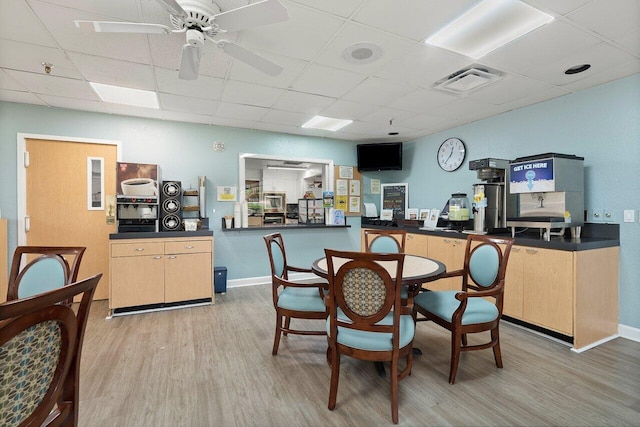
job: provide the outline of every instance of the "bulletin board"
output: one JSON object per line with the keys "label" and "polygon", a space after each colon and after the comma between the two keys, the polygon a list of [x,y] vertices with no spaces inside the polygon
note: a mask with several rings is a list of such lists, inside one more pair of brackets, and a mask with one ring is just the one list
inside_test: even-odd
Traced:
{"label": "bulletin board", "polygon": [[334,168],[334,208],[344,210],[345,216],[362,216],[362,176],[355,166],[342,166],[336,165]]}

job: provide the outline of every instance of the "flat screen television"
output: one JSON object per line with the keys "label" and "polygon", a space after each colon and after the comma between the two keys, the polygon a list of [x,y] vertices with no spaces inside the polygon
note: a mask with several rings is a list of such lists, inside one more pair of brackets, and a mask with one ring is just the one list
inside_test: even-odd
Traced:
{"label": "flat screen television", "polygon": [[379,143],[357,144],[357,166],[358,170],[363,171],[402,170],[402,142],[394,142],[390,143]]}

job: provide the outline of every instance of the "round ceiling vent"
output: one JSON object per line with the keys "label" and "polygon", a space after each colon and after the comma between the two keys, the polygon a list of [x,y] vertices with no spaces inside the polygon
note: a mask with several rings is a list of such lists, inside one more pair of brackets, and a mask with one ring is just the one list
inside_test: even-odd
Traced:
{"label": "round ceiling vent", "polygon": [[342,53],[343,58],[348,62],[354,64],[367,64],[375,61],[382,57],[383,53],[381,46],[371,43],[364,42],[354,44],[344,49]]}

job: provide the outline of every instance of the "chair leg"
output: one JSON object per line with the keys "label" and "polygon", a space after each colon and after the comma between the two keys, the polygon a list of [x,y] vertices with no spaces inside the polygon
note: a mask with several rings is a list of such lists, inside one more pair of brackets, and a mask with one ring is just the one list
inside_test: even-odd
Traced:
{"label": "chair leg", "polygon": [[277,355],[280,339],[281,335],[282,323],[282,317],[280,314],[276,313],[276,327],[275,332],[274,343],[272,351],[272,355]]}
{"label": "chair leg", "polygon": [[493,342],[495,342],[493,349],[494,357],[496,364],[498,368],[503,368],[500,346],[499,337],[499,328],[497,325],[496,328],[492,329],[491,332],[491,337]]}
{"label": "chair leg", "polygon": [[394,424],[398,424],[398,364],[398,360],[394,357],[391,362],[391,370],[390,374],[391,380],[391,400],[392,420]]}
{"label": "chair leg", "polygon": [[[291,318],[289,316],[285,316],[285,321],[284,328],[286,329],[290,329],[290,322]],[[283,331],[283,335],[286,336],[289,334],[285,331],[284,333]]]}
{"label": "chair leg", "polygon": [[337,392],[339,379],[340,369],[340,355],[337,348],[330,347],[331,359],[331,370],[330,393],[328,407],[329,410],[333,410],[335,408],[337,399]]}
{"label": "chair leg", "polygon": [[467,338],[467,334],[462,334],[461,337],[462,346],[467,346],[468,344]]}
{"label": "chair leg", "polygon": [[458,332],[452,331],[451,350],[451,359],[450,370],[449,383],[454,384],[459,362],[460,355],[461,341],[461,337]]}

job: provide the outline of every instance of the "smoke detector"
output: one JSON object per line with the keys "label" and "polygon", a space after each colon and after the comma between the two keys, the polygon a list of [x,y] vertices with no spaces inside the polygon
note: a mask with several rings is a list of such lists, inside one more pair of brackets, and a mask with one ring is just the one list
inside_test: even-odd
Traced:
{"label": "smoke detector", "polygon": [[502,79],[505,77],[505,73],[482,65],[475,64],[457,71],[435,82],[434,88],[456,94],[464,96],[472,92]]}

